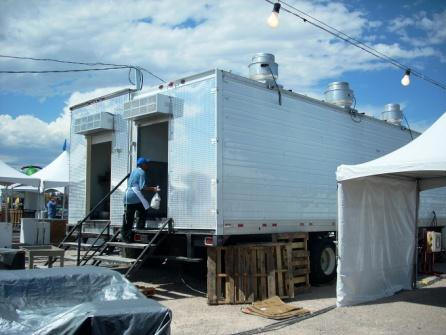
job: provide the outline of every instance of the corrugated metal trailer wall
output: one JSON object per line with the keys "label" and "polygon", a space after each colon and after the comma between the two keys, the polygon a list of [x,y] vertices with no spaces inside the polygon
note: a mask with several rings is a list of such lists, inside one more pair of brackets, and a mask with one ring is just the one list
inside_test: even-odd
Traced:
{"label": "corrugated metal trailer wall", "polygon": [[390,152],[402,146],[410,141],[410,135],[408,131],[365,116],[352,117],[350,114],[335,107],[295,94],[282,93],[282,105],[278,105],[278,94],[276,90],[268,90],[261,84],[245,78],[224,72],[221,93],[223,97],[221,110],[223,150],[223,206],[224,234],[236,234],[308,231],[332,231],[336,229],[337,197],[335,172],[338,164],[353,164],[367,161]]}
{"label": "corrugated metal trailer wall", "polygon": [[[338,107],[293,93],[283,92],[282,105],[278,104],[278,91],[268,89],[261,83],[220,70],[215,70],[189,77],[160,89],[154,88],[135,93],[132,99],[138,99],[160,93],[172,97],[172,114],[169,120],[168,151],[168,216],[174,219],[175,227],[200,231],[213,230],[220,235],[307,231],[336,231],[336,185],[335,172],[338,165],[361,163],[383,155],[396,149],[410,141],[409,131],[366,116],[353,116]],[[111,187],[117,184],[129,170],[129,147],[133,148],[132,155],[133,167],[136,160],[136,147],[129,143],[129,124],[133,124],[132,141],[137,143],[138,125],[122,118],[124,103],[130,100],[128,94],[72,111],[74,118],[103,111],[115,114],[114,129],[112,133]],[[74,224],[86,214],[87,143],[86,136],[75,134],[72,121],[70,153],[70,171],[69,223]],[[446,190],[442,189],[422,193],[420,213],[429,221],[435,208],[440,219],[446,217],[444,198]],[[111,221],[114,226],[121,226],[123,210],[122,198],[126,187],[126,182],[111,198]]]}

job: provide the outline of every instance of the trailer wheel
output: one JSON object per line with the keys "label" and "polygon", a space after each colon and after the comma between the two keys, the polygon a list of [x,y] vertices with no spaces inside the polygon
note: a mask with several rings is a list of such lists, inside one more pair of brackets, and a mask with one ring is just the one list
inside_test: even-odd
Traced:
{"label": "trailer wheel", "polygon": [[327,283],[331,281],[335,278],[336,274],[336,258],[335,245],[331,239],[321,239],[323,240],[318,240],[311,244],[310,249],[310,266],[311,270],[310,277],[311,282],[317,284]]}

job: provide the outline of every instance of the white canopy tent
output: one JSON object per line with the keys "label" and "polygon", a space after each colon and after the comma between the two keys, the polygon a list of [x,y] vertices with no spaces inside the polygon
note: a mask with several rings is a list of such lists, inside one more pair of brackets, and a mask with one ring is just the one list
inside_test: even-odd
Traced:
{"label": "white canopy tent", "polygon": [[59,156],[48,165],[33,175],[34,178],[40,179],[41,183],[40,185],[42,190],[50,188],[63,187],[68,186],[69,182],[69,156],[67,151],[63,151]]}
{"label": "white canopy tent", "polygon": [[[35,186],[39,186],[40,180],[33,177],[30,177],[16,170],[0,160],[0,185],[7,186],[16,183],[23,183],[27,185]],[[8,206],[6,206],[5,220],[8,221]],[[8,190],[6,187],[6,193]]]}
{"label": "white canopy tent", "polygon": [[[40,205],[43,210],[46,206],[43,195],[44,191],[48,189],[56,189],[61,187],[65,187],[69,185],[69,156],[68,152],[64,150],[60,155],[49,164],[39,171],[32,176],[40,179],[40,192],[42,195],[40,199]],[[61,191],[64,195],[63,200],[63,208],[65,208],[65,191]]]}
{"label": "white canopy tent", "polygon": [[[38,187],[30,186],[26,186],[19,184],[14,184],[10,186],[11,190],[19,192],[22,192],[39,193],[39,190],[40,191]],[[58,192],[63,194],[65,192],[65,188],[63,187],[48,187],[50,188],[45,188],[44,191],[50,190],[54,190]]]}
{"label": "white canopy tent", "polygon": [[338,192],[338,248],[339,254],[337,288],[337,306],[347,306],[391,295],[400,290],[413,288],[416,280],[416,260],[417,226],[419,206],[419,191],[446,186],[446,151],[443,146],[446,142],[446,112],[427,130],[417,138],[403,147],[384,156],[366,163],[355,165],[340,165],[337,170]]}
{"label": "white canopy tent", "polygon": [[5,185],[9,185],[17,183],[21,183],[26,185],[35,186],[39,186],[39,182],[38,178],[28,176],[16,170],[0,160],[0,184]]}

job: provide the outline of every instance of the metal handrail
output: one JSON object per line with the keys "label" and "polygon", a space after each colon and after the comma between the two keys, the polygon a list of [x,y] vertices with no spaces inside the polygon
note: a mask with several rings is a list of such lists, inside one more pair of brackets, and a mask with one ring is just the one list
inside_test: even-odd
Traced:
{"label": "metal handrail", "polygon": [[[103,204],[103,202],[109,198],[121,185],[125,180],[129,178],[130,174],[129,172],[114,188],[95,205],[93,209],[91,209],[89,213],[73,227],[65,237],[59,244],[58,246],[60,249],[67,240],[73,234],[76,229],[79,229],[78,238],[77,263],[77,265],[80,265],[80,252],[82,236],[82,224],[87,221],[90,216],[94,213],[99,206]],[[48,265],[48,261],[47,263],[44,265]]]}
{"label": "metal handrail", "polygon": [[132,265],[128,270],[125,275],[127,279],[132,271],[137,269],[141,266],[142,262],[141,260],[143,257],[147,257],[146,252],[151,248],[154,243],[154,242],[168,224],[168,233],[171,233],[173,228],[172,227],[172,218],[168,218],[164,223],[158,230],[156,233],[145,247]]}
{"label": "metal handrail", "polygon": [[[102,246],[100,251],[99,252],[98,256],[102,256],[107,250],[107,249],[112,248],[114,251],[114,247],[109,246],[107,243],[104,243]],[[121,230],[122,229],[118,229],[109,241],[106,242],[112,242],[115,241],[118,235],[120,234]],[[96,250],[93,254],[89,255],[90,257],[85,261],[83,265],[87,265],[85,264],[95,255],[97,251]],[[96,260],[95,260],[90,264],[96,266],[100,263],[100,261]]]}
{"label": "metal handrail", "polygon": [[65,238],[66,240],[74,231],[76,226],[79,226],[78,240],[77,261],[77,266],[81,265],[80,264],[80,252],[82,236],[82,225],[96,210],[104,202],[113,194],[130,175],[130,173],[128,173],[107,195],[103,197],[85,217],[79,222],[77,224]]}
{"label": "metal handrail", "polygon": [[88,253],[95,247],[95,243],[99,240],[107,228],[110,226],[111,222],[109,222],[103,229],[96,239],[89,248],[84,255],[80,261],[80,263],[84,262],[83,263],[82,265],[86,265],[89,260],[94,256],[96,255],[100,248],[104,248],[100,251],[100,256],[105,251],[107,242],[110,242],[114,240],[120,232],[120,230],[116,231],[115,233],[110,240],[104,242],[99,248],[95,248],[95,249],[92,254]]}

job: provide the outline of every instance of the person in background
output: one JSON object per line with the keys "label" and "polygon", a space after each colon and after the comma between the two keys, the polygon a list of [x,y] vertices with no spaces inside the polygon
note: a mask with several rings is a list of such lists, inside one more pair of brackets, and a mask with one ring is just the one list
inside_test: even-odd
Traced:
{"label": "person in background", "polygon": [[52,197],[47,204],[47,208],[48,216],[49,219],[54,219],[56,216],[56,201],[54,197]]}
{"label": "person in background", "polygon": [[148,187],[148,179],[147,172],[149,168],[149,159],[141,157],[137,161],[137,168],[132,171],[129,177],[127,189],[124,196],[124,202],[125,210],[121,233],[121,237],[124,242],[131,243],[133,242],[133,237],[132,230],[136,211],[138,213],[137,229],[145,229],[146,214],[146,210],[150,207],[149,202],[145,198],[141,192],[142,191],[159,192],[159,187]]}

